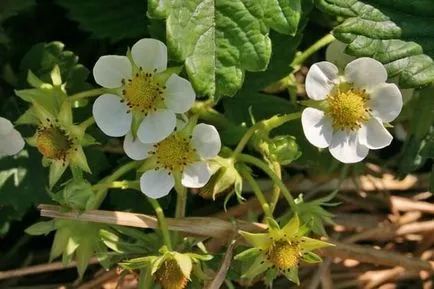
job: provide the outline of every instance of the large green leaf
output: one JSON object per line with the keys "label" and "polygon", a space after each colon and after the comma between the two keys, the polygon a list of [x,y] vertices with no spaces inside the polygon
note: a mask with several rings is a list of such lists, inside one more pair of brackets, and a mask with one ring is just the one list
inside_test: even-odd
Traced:
{"label": "large green leaf", "polygon": [[31,8],[36,4],[36,0],[4,0],[0,1],[0,23],[9,18],[14,16],[23,11],[27,10]]}
{"label": "large green leaf", "polygon": [[150,0],[148,13],[150,17],[162,19],[167,18],[166,27],[166,35],[169,49],[174,59],[178,61],[184,61],[188,75],[199,94],[211,97],[232,96],[240,89],[243,83],[245,71],[262,71],[266,69],[271,55],[271,42],[268,36],[270,28],[285,34],[294,35],[297,30],[301,9],[301,0],[269,0],[263,1],[241,0],[191,0],[187,1],[175,0]]}
{"label": "large green leaf", "polygon": [[91,32],[93,37],[98,39],[107,38],[114,42],[124,39],[142,37],[146,35],[146,1],[140,0],[131,0],[127,1],[121,0],[94,0],[90,1],[86,0],[76,0],[72,1],[66,0],[56,0],[57,3],[68,10],[70,18],[78,22],[80,28],[86,31]]}
{"label": "large green leaf", "polygon": [[390,77],[399,77],[399,83],[402,88],[410,88],[424,86],[434,81],[434,44],[432,40],[434,36],[434,2],[430,0],[411,1],[405,0],[315,0],[318,6],[329,13],[347,18],[344,22],[334,29],[334,35],[340,40],[348,44],[346,52],[357,57],[365,56],[373,57],[385,64]]}

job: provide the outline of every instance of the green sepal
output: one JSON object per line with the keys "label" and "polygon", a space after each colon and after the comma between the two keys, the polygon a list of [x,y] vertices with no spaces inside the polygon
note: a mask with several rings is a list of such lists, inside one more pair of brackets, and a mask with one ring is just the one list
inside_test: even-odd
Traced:
{"label": "green sepal", "polygon": [[313,264],[322,262],[322,258],[316,254],[312,252],[304,252],[302,256],[303,261]]}
{"label": "green sepal", "polygon": [[24,112],[15,122],[16,125],[38,125],[39,123],[39,121],[32,108],[30,108]]}
{"label": "green sepal", "polygon": [[150,267],[146,267],[148,268],[142,268],[140,271],[138,286],[138,289],[151,289],[154,282],[153,276],[152,276]]}
{"label": "green sepal", "polygon": [[94,250],[93,243],[88,240],[83,240],[80,244],[76,251],[75,258],[77,262],[77,270],[79,274],[80,280],[83,276],[83,275],[87,268],[90,259],[94,253]]}
{"label": "green sepal", "polygon": [[61,160],[52,160],[51,163],[49,170],[49,188],[51,189],[57,182],[61,177],[65,171],[67,167],[67,164],[63,165],[63,161]]}
{"label": "green sepal", "polygon": [[153,256],[147,256],[145,257],[141,257],[132,259],[119,263],[120,266],[127,269],[133,270],[145,268],[153,268],[150,265],[154,263],[159,257]]}
{"label": "green sepal", "polygon": [[260,249],[258,248],[253,247],[245,250],[241,252],[235,256],[234,255],[234,260],[240,260],[240,261],[257,256],[258,255],[261,253]]}
{"label": "green sepal", "polygon": [[61,76],[60,69],[58,65],[55,65],[52,70],[50,74],[50,75],[52,82],[53,85],[58,87],[62,85],[62,81]]}
{"label": "green sepal", "polygon": [[300,281],[298,275],[298,267],[294,267],[290,269],[289,272],[282,272],[285,277],[292,282],[298,285],[300,284]]}
{"label": "green sepal", "polygon": [[50,220],[50,221],[39,222],[32,225],[25,230],[25,233],[35,236],[40,235],[47,235],[52,231],[56,229],[54,220]]}
{"label": "green sepal", "polygon": [[183,68],[183,66],[179,66],[175,67],[170,67],[168,68],[164,71],[155,75],[156,80],[160,83],[165,84],[172,74],[174,74],[179,75],[181,72]]}
{"label": "green sepal", "polygon": [[70,154],[71,165],[75,165],[82,169],[84,171],[88,173],[91,173],[90,167],[89,167],[86,156],[81,146],[79,146],[75,149],[77,150],[72,151]]}
{"label": "green sepal", "polygon": [[49,257],[49,262],[50,262],[61,255],[66,247],[68,240],[69,240],[70,234],[69,230],[65,228],[61,229],[58,229],[55,234]]}
{"label": "green sepal", "polygon": [[252,264],[247,270],[241,277],[241,278],[246,279],[252,279],[256,276],[264,272],[269,268],[272,266],[270,264],[265,257],[261,254],[256,258]]}
{"label": "green sepal", "polygon": [[193,263],[191,257],[186,254],[179,253],[177,252],[173,252],[173,257],[176,261],[182,272],[185,277],[190,280],[190,275],[192,271]]}
{"label": "green sepal", "polygon": [[50,88],[51,86],[50,84],[46,83],[45,83],[30,70],[28,70],[27,78],[27,82],[32,86],[35,88],[42,88],[44,85],[46,88]]}

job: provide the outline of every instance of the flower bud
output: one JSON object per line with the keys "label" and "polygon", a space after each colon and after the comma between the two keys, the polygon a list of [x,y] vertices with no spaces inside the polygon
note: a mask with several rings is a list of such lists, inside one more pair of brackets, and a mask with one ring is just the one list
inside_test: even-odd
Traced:
{"label": "flower bud", "polygon": [[268,144],[269,154],[270,159],[277,162],[282,165],[287,165],[297,159],[301,156],[301,152],[299,150],[295,137],[287,135],[280,135],[282,136],[277,136],[272,139]]}
{"label": "flower bud", "polygon": [[229,158],[216,157],[215,159],[209,162],[210,167],[213,174],[209,182],[203,187],[199,190],[199,195],[206,199],[214,199],[221,194],[229,192],[237,186],[237,184],[241,182],[241,177],[236,169],[235,169],[233,160]]}

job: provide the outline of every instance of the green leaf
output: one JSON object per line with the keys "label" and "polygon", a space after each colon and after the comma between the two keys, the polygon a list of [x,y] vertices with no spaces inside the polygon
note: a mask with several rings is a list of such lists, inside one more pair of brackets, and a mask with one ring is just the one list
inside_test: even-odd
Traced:
{"label": "green leaf", "polygon": [[214,64],[215,60],[214,29],[214,0],[192,0],[188,1],[178,0],[167,1],[161,0],[151,0],[149,3],[149,15],[156,17],[167,17],[166,26],[166,31],[167,43],[171,56],[177,61],[185,63],[186,71],[195,89],[199,95],[213,96],[215,91],[215,68]]}
{"label": "green leaf", "polygon": [[270,28],[285,34],[294,35],[297,30],[301,15],[301,0],[272,0],[260,1],[238,0],[192,0],[188,1],[174,0],[149,0],[148,16],[159,19],[167,18],[166,27],[166,33],[169,50],[175,60],[185,62],[186,70],[198,94],[211,97],[232,96],[241,88],[244,80],[245,71],[263,71],[267,68],[271,55],[271,42],[268,35]]}
{"label": "green leaf", "polygon": [[264,17],[264,13],[261,1],[225,0],[216,1],[216,95],[222,95],[233,96],[243,83],[245,70],[252,71],[260,71],[266,69],[271,55],[271,42],[268,36],[268,29],[261,19]]}
{"label": "green leaf", "polygon": [[36,1],[34,0],[2,0],[4,1],[0,1],[0,23],[4,21],[9,18],[19,14],[19,13],[29,9],[36,5]]}
{"label": "green leaf", "polygon": [[300,19],[301,13],[301,0],[269,0],[263,2],[265,13],[264,22],[271,28],[283,34],[295,35],[297,30]]}
{"label": "green leaf", "polygon": [[84,0],[76,0],[72,1],[66,0],[56,0],[56,3],[68,10],[70,18],[78,23],[80,28],[85,31],[91,32],[94,38],[102,39],[107,38],[114,42],[124,39],[135,39],[145,36],[146,32],[146,1],[138,0],[129,0],[127,3],[122,0],[113,0],[109,1],[103,0],[94,0],[90,1]]}
{"label": "green leaf", "polygon": [[29,227],[25,230],[26,233],[30,235],[46,235],[52,231],[55,230],[55,225],[54,220],[49,220],[51,221],[39,222],[34,224]]}
{"label": "green leaf", "polygon": [[434,2],[427,0],[418,1],[398,0],[368,0],[364,1],[352,0],[316,0],[316,4],[325,11],[338,16],[347,17],[345,21],[334,29],[334,34],[337,39],[348,44],[346,53],[359,57],[365,56],[375,58],[384,64],[390,77],[399,77],[399,83],[402,88],[412,88],[426,85],[434,81],[434,45],[431,40],[434,36]]}

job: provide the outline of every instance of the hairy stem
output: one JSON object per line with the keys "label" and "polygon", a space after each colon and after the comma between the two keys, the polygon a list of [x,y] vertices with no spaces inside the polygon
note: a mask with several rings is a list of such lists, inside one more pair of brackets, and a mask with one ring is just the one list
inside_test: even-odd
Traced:
{"label": "hairy stem", "polygon": [[295,213],[296,210],[296,205],[294,200],[291,194],[285,185],[282,181],[269,167],[266,163],[259,159],[250,155],[245,154],[241,154],[237,157],[237,161],[239,161],[251,164],[259,168],[267,174],[272,180],[280,189],[283,195],[288,202],[291,208]]}
{"label": "hairy stem", "polygon": [[150,202],[154,209],[159,223],[160,228],[162,232],[165,244],[168,248],[170,250],[172,250],[172,245],[170,235],[168,228],[167,220],[166,219],[163,211],[159,203],[156,199],[148,198],[149,203]]}
{"label": "hairy stem", "polygon": [[272,211],[271,213],[270,207],[263,193],[258,184],[249,172],[245,167],[246,166],[240,166],[239,171],[242,177],[248,182],[252,189],[255,194],[256,197],[261,205],[263,211],[266,217],[273,218]]}

